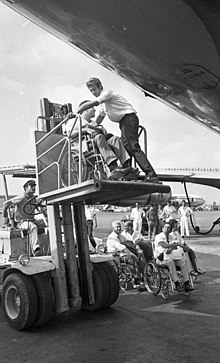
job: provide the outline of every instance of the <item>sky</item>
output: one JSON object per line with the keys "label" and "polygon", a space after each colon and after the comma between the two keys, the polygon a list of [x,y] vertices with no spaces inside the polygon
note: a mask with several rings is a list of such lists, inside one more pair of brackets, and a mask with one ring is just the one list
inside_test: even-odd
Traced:
{"label": "sky", "polygon": [[[72,103],[73,109],[77,110],[78,104],[85,99],[93,99],[85,84],[89,77],[95,76],[101,79],[105,88],[114,90],[123,95],[134,107],[137,111],[141,124],[147,129],[148,157],[154,168],[177,167],[219,167],[220,144],[219,136],[180,114],[157,100],[144,96],[143,92],[130,83],[106,69],[80,52],[51,35],[4,5],[0,2],[0,94],[1,116],[0,149],[0,166],[8,166],[28,163],[35,164],[34,131],[36,127],[36,120],[40,113],[40,99],[44,97],[55,103]],[[188,193],[200,195],[209,203],[215,201],[220,204],[220,193],[219,189],[188,184]],[[18,194],[23,184],[22,181],[9,180],[9,194]],[[105,119],[103,125],[112,133],[120,136],[120,131],[117,125]],[[182,184],[172,183],[172,193],[183,193],[184,189]],[[0,194],[4,191],[0,180]]]}

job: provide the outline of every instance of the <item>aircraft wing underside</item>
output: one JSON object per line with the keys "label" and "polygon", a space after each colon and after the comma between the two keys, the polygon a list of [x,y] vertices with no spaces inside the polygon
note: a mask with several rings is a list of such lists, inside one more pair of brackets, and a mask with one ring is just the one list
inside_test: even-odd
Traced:
{"label": "aircraft wing underside", "polygon": [[193,169],[170,168],[166,168],[168,169],[157,169],[157,176],[158,174],[160,180],[162,181],[169,182],[178,182],[185,183],[183,182],[190,183],[199,184],[214,187],[220,189],[220,171],[219,169],[213,170],[214,169],[209,170],[195,169],[191,168]]}
{"label": "aircraft wing underside", "polygon": [[71,0],[0,0],[7,5],[59,38],[82,51],[107,68],[112,70],[139,87],[148,95],[152,95],[170,106],[201,124],[220,134],[220,36],[220,3],[213,0],[156,0],[107,0]]}

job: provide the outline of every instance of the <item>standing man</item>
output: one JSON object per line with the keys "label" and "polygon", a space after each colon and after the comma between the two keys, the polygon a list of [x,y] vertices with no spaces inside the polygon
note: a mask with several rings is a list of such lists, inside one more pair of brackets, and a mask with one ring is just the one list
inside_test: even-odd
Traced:
{"label": "standing man", "polygon": [[193,213],[192,209],[186,205],[186,201],[184,199],[182,202],[182,206],[180,206],[178,210],[178,214],[180,215],[180,232],[182,237],[185,237],[185,231],[188,238],[190,236],[189,231],[189,225],[188,220],[189,216]]}
{"label": "standing man", "polygon": [[150,208],[147,211],[145,215],[146,215],[146,217],[148,225],[148,239],[150,240],[155,238],[158,222],[158,205],[154,204],[151,204]]}
{"label": "standing man", "polygon": [[97,226],[97,219],[96,212],[94,206],[90,205],[85,205],[85,212],[87,227],[87,233],[90,241],[93,247],[96,248],[96,244],[95,240],[93,236],[93,227],[96,228]]}
{"label": "standing man", "polygon": [[138,132],[139,120],[137,116],[136,111],[133,107],[125,98],[118,94],[110,90],[104,90],[101,81],[97,78],[90,78],[86,84],[91,93],[96,97],[96,101],[90,101],[79,107],[78,112],[81,113],[87,109],[96,106],[101,105],[101,111],[96,120],[97,124],[100,124],[106,115],[107,115],[112,122],[118,123],[121,131],[121,139],[122,143],[126,149],[131,158],[133,156],[135,160],[140,167],[145,173],[145,181],[157,183],[159,182],[159,180],[154,169],[148,160],[146,155],[141,149],[138,138]]}
{"label": "standing man", "polygon": [[165,205],[163,209],[163,213],[161,215],[162,219],[163,217],[164,223],[166,222],[169,222],[169,220],[177,218],[176,217],[177,211],[175,207],[171,202],[172,201],[168,201],[166,207]]}
{"label": "standing man", "polygon": [[[132,172],[136,173],[138,170],[131,167],[130,164],[130,157],[126,150],[122,144],[120,138],[111,134],[108,134],[105,128],[98,124],[93,120],[95,116],[95,110],[93,106],[87,109],[82,112],[82,134],[89,134],[94,141],[95,146],[97,147],[105,162],[108,166],[111,172],[109,177],[118,179],[120,176],[120,174],[124,176]],[[79,125],[80,124],[76,123],[75,127],[72,131],[73,122],[68,121],[65,128],[68,135],[71,131],[71,137],[77,137],[79,134]],[[91,101],[82,101],[79,106],[80,107],[86,104]],[[76,116],[72,113],[69,113],[69,117]],[[118,161],[122,164],[118,167]]]}
{"label": "standing man", "polygon": [[[4,202],[3,205],[3,210],[4,224],[9,225],[8,210],[11,205],[15,208],[15,222],[17,223],[17,227],[23,229],[27,229],[29,234],[31,251],[33,256],[38,256],[42,254],[38,239],[38,228],[40,229],[46,227],[45,223],[43,219],[35,219],[33,214],[31,215],[34,209],[33,205],[26,205],[24,212],[24,205],[34,196],[36,188],[36,184],[34,180],[29,180],[23,185],[24,193],[11,199]],[[32,202],[40,205],[41,200],[36,197]]]}
{"label": "standing man", "polygon": [[162,232],[162,229],[164,225],[163,214],[163,208],[161,204],[159,204],[158,207],[158,219],[157,234],[158,234]]}
{"label": "standing man", "polygon": [[142,227],[142,218],[144,215],[144,211],[140,205],[138,204],[140,203],[135,203],[135,207],[133,209],[132,207],[131,218],[133,221],[133,226],[134,232],[138,232],[141,233]]}

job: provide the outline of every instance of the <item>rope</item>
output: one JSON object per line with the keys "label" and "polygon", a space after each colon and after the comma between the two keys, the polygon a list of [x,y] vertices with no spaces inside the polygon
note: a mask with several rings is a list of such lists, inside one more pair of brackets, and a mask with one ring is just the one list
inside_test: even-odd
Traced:
{"label": "rope", "polygon": [[[192,227],[195,232],[195,233],[203,235],[209,234],[213,229],[216,225],[220,223],[220,217],[215,221],[214,221],[212,226],[208,231],[204,232],[200,232],[199,227],[194,225],[192,217],[192,215],[190,215],[190,220]],[[188,204],[190,208],[190,201],[186,186],[186,182],[182,182],[184,183],[184,187],[188,203]]]}

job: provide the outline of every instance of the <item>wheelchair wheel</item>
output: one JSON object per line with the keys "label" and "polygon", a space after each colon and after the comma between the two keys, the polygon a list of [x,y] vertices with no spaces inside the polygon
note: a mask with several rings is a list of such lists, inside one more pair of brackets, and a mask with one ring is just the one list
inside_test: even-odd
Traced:
{"label": "wheelchair wheel", "polygon": [[169,283],[167,279],[165,279],[162,281],[161,288],[161,294],[162,296],[166,301],[169,297]]}
{"label": "wheelchair wheel", "polygon": [[119,283],[120,289],[124,291],[128,288],[128,285],[131,281],[132,283],[132,273],[129,267],[128,266],[124,266],[120,269],[119,274]]}
{"label": "wheelchair wheel", "polygon": [[159,268],[154,262],[149,262],[145,265],[144,272],[144,282],[145,286],[149,292],[155,295],[156,295],[160,292],[161,286],[161,276]]}
{"label": "wheelchair wheel", "polygon": [[[70,155],[70,183],[69,185],[68,178],[68,173],[69,157],[69,153],[67,152],[64,156],[61,162],[61,182],[64,187],[66,187],[70,185],[78,184],[79,180],[79,155],[78,150],[76,150],[72,149]],[[82,154],[81,164],[82,166],[82,182],[86,180],[87,176],[87,164],[85,156]]]}

